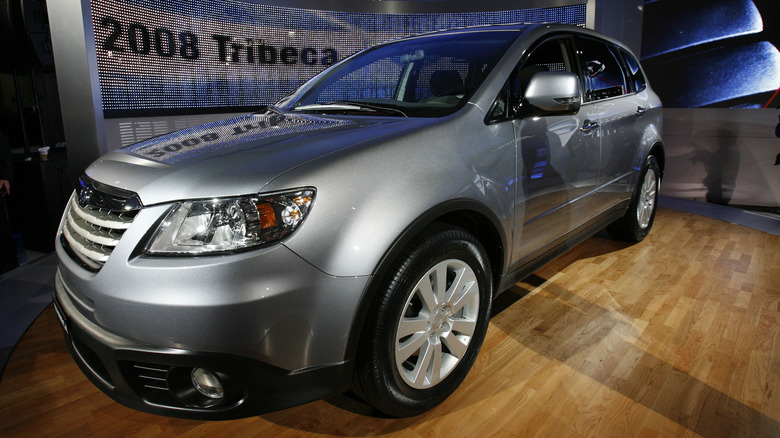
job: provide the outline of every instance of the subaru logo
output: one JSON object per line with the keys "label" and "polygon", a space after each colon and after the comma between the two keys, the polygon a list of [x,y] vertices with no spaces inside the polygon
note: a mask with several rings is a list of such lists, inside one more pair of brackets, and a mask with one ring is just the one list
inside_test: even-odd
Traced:
{"label": "subaru logo", "polygon": [[93,194],[94,188],[90,185],[86,185],[80,190],[78,197],[78,202],[81,207],[85,207],[89,204]]}
{"label": "subaru logo", "polygon": [[77,185],[78,197],[78,204],[83,208],[90,206],[95,208],[118,212],[138,210],[143,207],[137,194],[122,189],[112,188],[91,180],[86,176],[82,176],[79,180]]}

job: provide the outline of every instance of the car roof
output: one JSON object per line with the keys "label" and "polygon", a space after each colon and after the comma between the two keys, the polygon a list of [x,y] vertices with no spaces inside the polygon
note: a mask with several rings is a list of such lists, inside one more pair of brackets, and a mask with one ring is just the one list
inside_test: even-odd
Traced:
{"label": "car roof", "polygon": [[529,33],[539,36],[541,34],[562,32],[585,35],[602,39],[616,45],[627,48],[623,43],[599,32],[583,27],[574,25],[559,23],[508,23],[502,24],[478,25],[445,29],[422,33],[399,38],[384,42],[383,44],[399,41],[420,38],[425,38],[431,36],[488,31],[516,31],[520,33]]}
{"label": "car roof", "polygon": [[478,32],[481,31],[494,31],[498,30],[515,31],[521,32],[536,24],[522,23],[509,23],[507,24],[477,25],[471,26],[457,27],[442,29],[406,36],[398,39],[399,40],[419,38],[431,36],[452,34]]}

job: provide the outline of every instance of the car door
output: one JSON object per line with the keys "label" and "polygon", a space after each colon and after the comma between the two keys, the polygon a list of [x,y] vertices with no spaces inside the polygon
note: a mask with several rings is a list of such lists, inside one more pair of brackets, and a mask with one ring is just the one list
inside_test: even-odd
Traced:
{"label": "car door", "polygon": [[601,143],[600,172],[597,191],[592,198],[593,214],[599,213],[630,197],[633,186],[631,176],[636,171],[634,167],[642,163],[635,163],[641,141],[642,129],[636,129],[635,125],[649,105],[634,92],[634,85],[627,74],[620,48],[606,41],[584,36],[576,36],[575,41],[579,63],[584,77],[585,99],[593,109],[598,122]]}
{"label": "car door", "polygon": [[521,104],[513,122],[518,153],[518,188],[516,194],[517,205],[521,206],[516,215],[515,229],[514,260],[519,261],[534,257],[551,245],[559,241],[589,218],[590,210],[587,204],[587,194],[595,188],[598,181],[600,164],[599,127],[589,121],[598,117],[593,107],[584,107],[575,115],[543,115],[523,102],[522,97],[525,88],[533,75],[543,71],[577,71],[572,54],[570,36],[560,36],[546,40],[537,45],[519,65],[509,82],[513,93]]}

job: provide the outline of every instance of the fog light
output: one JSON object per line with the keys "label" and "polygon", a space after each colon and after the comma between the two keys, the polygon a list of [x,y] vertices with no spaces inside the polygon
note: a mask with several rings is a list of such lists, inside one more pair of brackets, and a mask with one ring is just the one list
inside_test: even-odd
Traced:
{"label": "fog light", "polygon": [[194,387],[203,395],[212,399],[222,399],[224,396],[224,389],[222,383],[214,373],[202,368],[194,368],[191,373],[191,380]]}

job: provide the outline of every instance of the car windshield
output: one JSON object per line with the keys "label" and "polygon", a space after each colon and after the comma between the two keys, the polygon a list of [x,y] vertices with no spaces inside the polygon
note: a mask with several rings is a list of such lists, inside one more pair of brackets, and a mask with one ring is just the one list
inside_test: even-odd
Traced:
{"label": "car windshield", "polygon": [[484,30],[425,36],[388,43],[360,52],[325,71],[302,86],[293,94],[278,104],[279,108],[292,111],[329,114],[376,115],[419,117],[438,117],[451,114],[465,104],[509,46],[521,33],[516,30]]}

